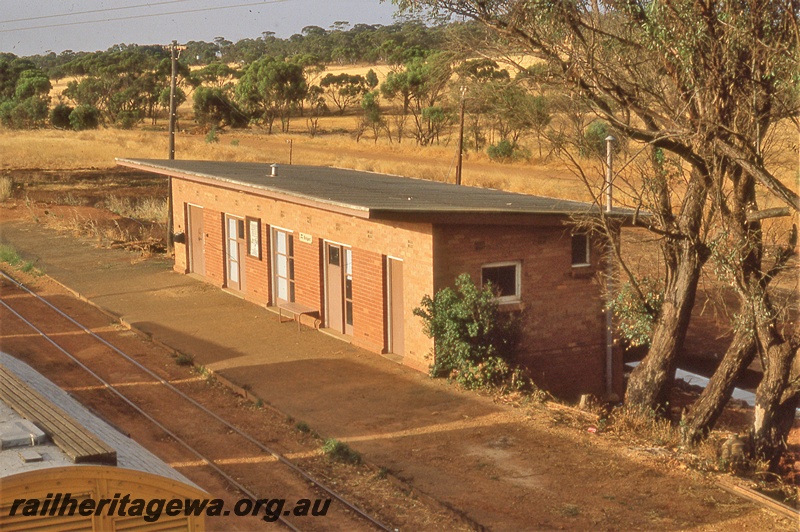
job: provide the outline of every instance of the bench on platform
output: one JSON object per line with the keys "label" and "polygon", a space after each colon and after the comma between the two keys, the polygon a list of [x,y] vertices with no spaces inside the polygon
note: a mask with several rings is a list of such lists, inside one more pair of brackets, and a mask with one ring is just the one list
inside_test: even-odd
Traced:
{"label": "bench on platform", "polygon": [[279,316],[279,322],[283,322],[282,316],[284,312],[291,315],[293,320],[297,321],[298,331],[301,331],[301,316],[306,315],[315,319],[315,327],[316,325],[316,320],[319,319],[319,314],[318,310],[295,302],[283,302],[278,304]]}

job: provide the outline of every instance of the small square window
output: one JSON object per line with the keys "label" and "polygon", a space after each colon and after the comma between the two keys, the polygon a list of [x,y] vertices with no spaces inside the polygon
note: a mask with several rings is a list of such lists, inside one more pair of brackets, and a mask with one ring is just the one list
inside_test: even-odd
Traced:
{"label": "small square window", "polygon": [[588,234],[584,233],[577,233],[572,235],[572,240],[571,244],[572,250],[572,266],[576,267],[591,266],[590,246],[590,240]]}
{"label": "small square window", "polygon": [[504,262],[484,265],[481,269],[481,275],[482,287],[490,283],[497,296],[498,303],[516,302],[520,300],[521,296],[521,262]]}

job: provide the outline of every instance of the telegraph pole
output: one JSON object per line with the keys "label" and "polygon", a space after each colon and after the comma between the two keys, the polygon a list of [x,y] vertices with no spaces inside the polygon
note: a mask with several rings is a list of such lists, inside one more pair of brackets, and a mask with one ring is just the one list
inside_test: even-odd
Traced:
{"label": "telegraph pole", "polygon": [[[171,70],[170,91],[169,114],[169,160],[175,160],[175,136],[176,114],[176,89],[177,67],[177,41],[173,40],[171,47]],[[173,200],[172,179],[171,175],[168,179],[168,217],[166,230],[167,234],[167,249],[168,253],[172,253],[174,249],[173,212]]]}
{"label": "telegraph pole", "polygon": [[173,40],[171,47],[171,72],[170,91],[169,114],[169,159],[174,161],[175,155],[175,133],[176,111],[175,99],[176,93],[177,61],[177,41]]}
{"label": "telegraph pole", "polygon": [[460,89],[461,96],[460,101],[460,120],[457,157],[455,181],[455,185],[461,185],[462,179],[462,165],[463,143],[464,126],[465,106],[465,100],[466,86],[462,85]]}

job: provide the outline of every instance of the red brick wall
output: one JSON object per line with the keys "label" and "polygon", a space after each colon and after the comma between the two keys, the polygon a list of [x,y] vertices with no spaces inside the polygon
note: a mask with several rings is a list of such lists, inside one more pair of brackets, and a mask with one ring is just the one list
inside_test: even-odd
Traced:
{"label": "red brick wall", "polygon": [[[353,250],[353,294],[354,308],[353,313],[354,329],[353,342],[370,350],[381,351],[385,346],[385,295],[383,255],[365,250]],[[356,323],[360,326],[355,330]]]}
{"label": "red brick wall", "polygon": [[245,261],[246,279],[246,290],[245,297],[250,300],[256,303],[265,305],[269,303],[270,293],[269,260],[269,249],[266,234],[268,232],[262,220],[260,224],[260,243],[261,249],[260,257],[249,256],[249,220],[245,218],[247,243]]}
{"label": "red brick wall", "polygon": [[293,239],[294,253],[296,302],[321,310],[320,315],[323,319],[323,283],[321,255],[321,241],[316,237],[311,244],[300,242],[299,233],[295,233]]}
{"label": "red brick wall", "polygon": [[571,237],[569,229],[563,225],[553,226],[465,226],[437,225],[434,229],[434,256],[435,260],[434,283],[436,290],[450,285],[460,273],[466,272],[479,284],[481,277],[481,266],[491,262],[521,261],[521,303],[504,306],[508,310],[519,311],[522,327],[522,339],[519,362],[530,369],[537,383],[560,395],[573,395],[577,393],[603,393],[605,389],[605,321],[599,281],[591,273],[600,267],[598,249],[592,251],[592,267],[580,269],[581,275],[577,275],[571,265]]}
{"label": "red brick wall", "polygon": [[[324,303],[321,252],[323,239],[351,246],[353,253],[354,318],[352,342],[376,352],[385,351],[384,258],[388,254],[404,261],[405,349],[404,364],[425,371],[429,363],[426,358],[433,344],[422,332],[420,319],[412,315],[424,295],[433,293],[433,273],[432,226],[425,223],[371,221],[343,213],[332,212],[307,206],[278,201],[248,192],[231,190],[219,185],[202,184],[174,177],[173,193],[175,205],[190,203],[204,207],[206,280],[218,286],[225,286],[223,218],[225,214],[262,219],[262,259],[245,258],[245,298],[262,304],[272,300],[269,268],[271,230],[273,226],[293,231],[294,240],[296,301],[319,310],[322,317]],[[183,272],[186,267],[186,248],[182,244],[180,249],[176,246],[176,270]],[[174,221],[177,232],[185,227],[185,209],[177,208]],[[301,242],[299,236],[301,232],[312,237],[311,244]]]}

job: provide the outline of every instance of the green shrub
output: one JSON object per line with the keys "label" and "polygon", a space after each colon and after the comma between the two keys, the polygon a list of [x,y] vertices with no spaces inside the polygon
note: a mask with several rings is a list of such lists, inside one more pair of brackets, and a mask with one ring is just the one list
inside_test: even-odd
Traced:
{"label": "green shrub", "polygon": [[205,142],[210,144],[213,143],[218,143],[219,141],[218,131],[216,126],[212,126],[211,130],[209,131],[205,137]]}
{"label": "green shrub", "polygon": [[626,140],[615,132],[609,124],[601,120],[594,120],[586,129],[582,138],[579,139],[580,155],[585,158],[596,157],[605,159],[607,154],[606,139],[609,135],[615,136],[615,140],[612,145],[612,150],[615,154],[620,152]]}
{"label": "green shrub", "polygon": [[0,123],[10,128],[17,129],[33,128],[38,127],[44,124],[48,117],[48,113],[49,97],[32,96],[20,101],[12,99],[0,103]]}
{"label": "green shrub", "polygon": [[360,454],[350,448],[347,444],[331,438],[325,440],[322,447],[323,453],[331,459],[337,461],[350,464],[359,464],[362,459]]}
{"label": "green shrub", "polygon": [[175,358],[176,364],[180,366],[191,366],[194,364],[194,360],[193,356],[182,353],[179,353]]}
{"label": "green shrub", "polygon": [[528,160],[531,156],[531,151],[517,144],[505,139],[497,143],[498,144],[490,145],[487,149],[487,153],[491,159],[495,161],[506,162],[520,160]]}
{"label": "green shrub", "polygon": [[59,129],[71,129],[72,127],[70,123],[70,114],[73,112],[74,108],[66,104],[61,103],[55,106],[50,113],[50,119],[51,125]]}
{"label": "green shrub", "polygon": [[462,274],[455,280],[456,290],[448,287],[441,290],[432,298],[426,295],[421,302],[421,307],[414,309],[414,314],[424,319],[424,333],[434,339],[434,361],[430,368],[430,376],[451,378],[468,388],[479,388],[499,385],[509,380],[515,381],[520,385],[521,381],[509,364],[513,357],[518,342],[519,332],[518,320],[510,313],[500,312],[491,285],[479,289],[468,274]]}
{"label": "green shrub", "polygon": [[622,337],[633,347],[650,345],[653,327],[663,305],[663,287],[658,280],[643,276],[639,281],[639,286],[642,292],[643,299],[630,283],[624,283],[615,297],[609,305],[617,319],[618,324],[617,328]]}
{"label": "green shrub", "polygon": [[132,129],[135,125],[139,123],[141,119],[141,113],[137,110],[131,110],[129,111],[121,111],[117,116],[116,120],[116,124],[119,128],[124,129]]}
{"label": "green shrub", "polygon": [[0,244],[0,262],[6,263],[13,267],[19,268],[23,272],[28,273],[41,274],[36,268],[33,261],[24,261],[13,247],[6,245]]}
{"label": "green shrub", "polygon": [[79,131],[98,128],[100,121],[100,112],[96,107],[89,105],[79,105],[69,114],[69,121],[70,125],[75,131]]}

